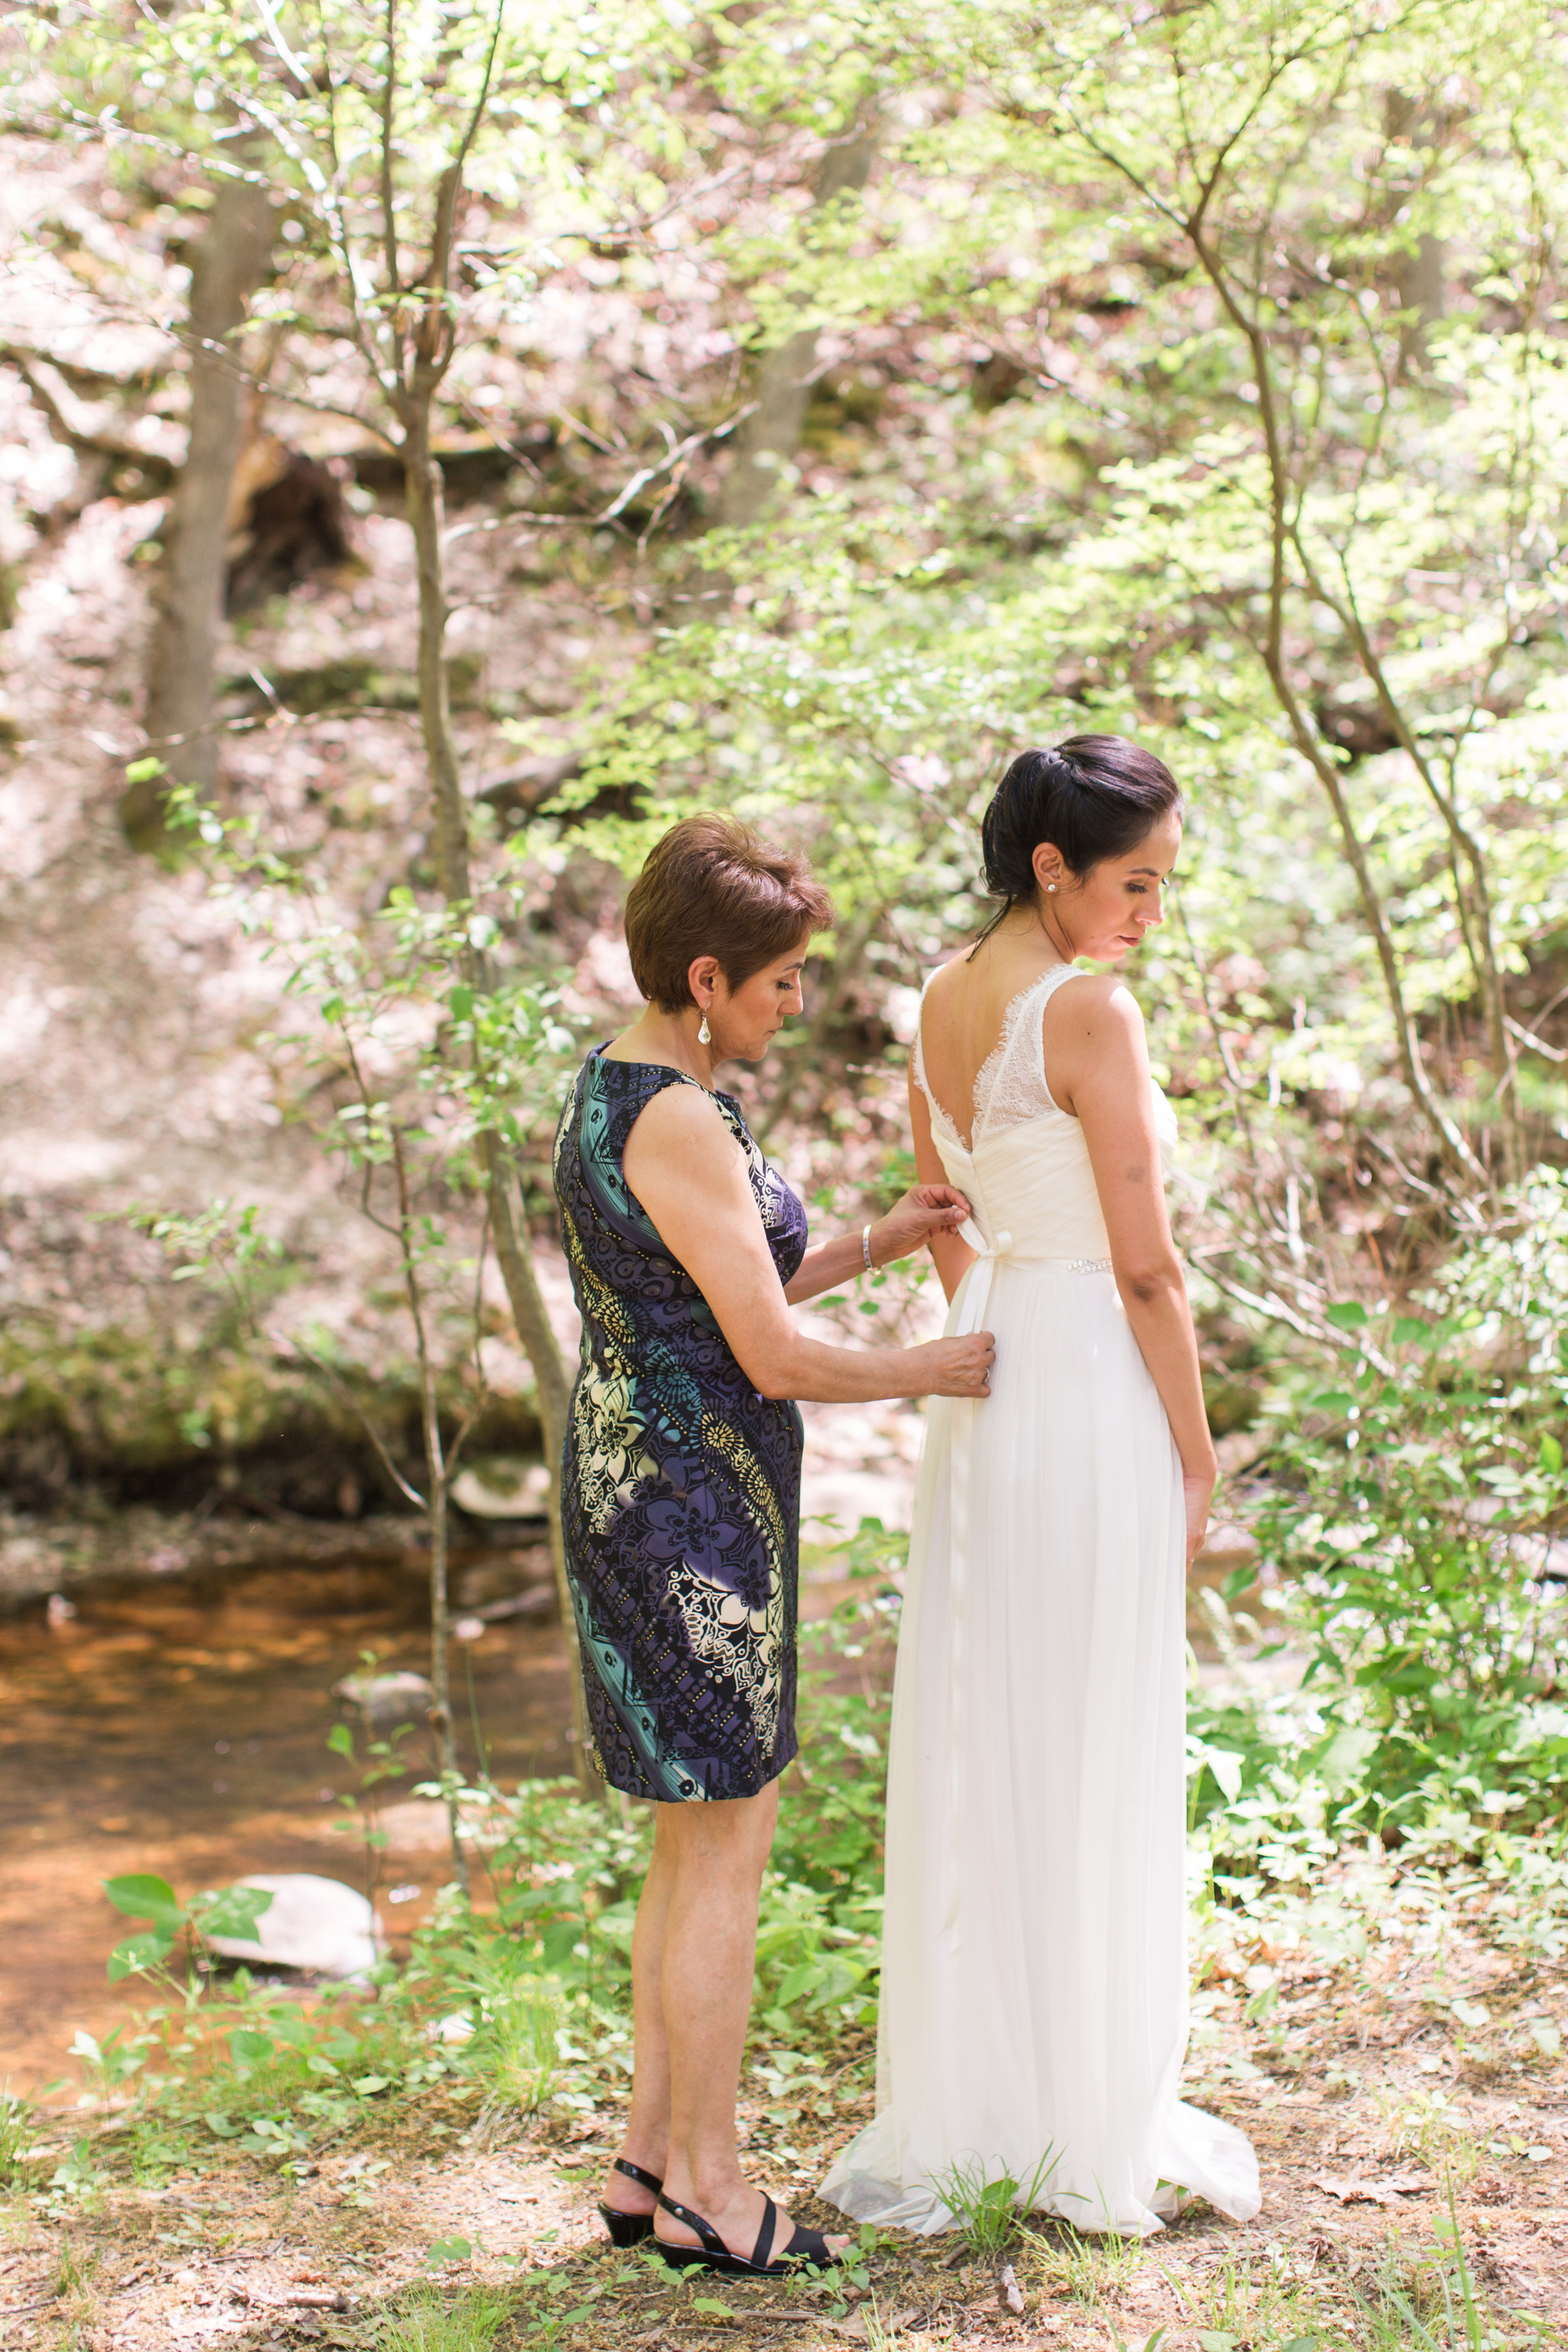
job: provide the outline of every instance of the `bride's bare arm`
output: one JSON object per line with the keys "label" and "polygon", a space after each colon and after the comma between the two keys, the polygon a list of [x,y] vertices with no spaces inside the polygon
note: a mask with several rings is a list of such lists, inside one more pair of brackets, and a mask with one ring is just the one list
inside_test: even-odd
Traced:
{"label": "bride's bare arm", "polygon": [[1047,1078],[1058,1105],[1079,1118],[1110,1239],[1113,1268],[1128,1318],[1161,1397],[1180,1455],[1187,1494],[1188,1563],[1198,1549],[1218,1467],[1204,1403],[1197,1347],[1183,1270],[1169,1228],[1142,1015],[1131,992],[1111,977],[1085,977],[1056,992],[1045,1012]]}
{"label": "bride's bare arm", "polygon": [[[908,1083],[910,1123],[917,1177],[922,1185],[945,1185],[946,1174],[932,1136],[929,1107],[924,1095],[915,1078],[911,1064]],[[976,1254],[955,1232],[934,1233],[930,1241],[931,1253],[950,1304]]]}
{"label": "bride's bare arm", "polygon": [[933,1394],[986,1396],[994,1348],[988,1332],[911,1348],[843,1349],[811,1340],[799,1332],[789,1312],[756,1204],[742,1149],[715,1104],[700,1090],[680,1085],[658,1094],[637,1118],[622,1155],[625,1179],[667,1246],[700,1287],[735,1357],[761,1394],[773,1398],[853,1402]]}

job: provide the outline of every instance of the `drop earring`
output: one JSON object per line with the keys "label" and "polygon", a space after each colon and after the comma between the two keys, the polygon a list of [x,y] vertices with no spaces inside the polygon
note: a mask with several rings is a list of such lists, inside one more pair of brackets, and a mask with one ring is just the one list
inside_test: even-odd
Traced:
{"label": "drop earring", "polygon": [[698,1043],[705,1046],[712,1043],[706,1010],[704,1012],[698,1034]]}

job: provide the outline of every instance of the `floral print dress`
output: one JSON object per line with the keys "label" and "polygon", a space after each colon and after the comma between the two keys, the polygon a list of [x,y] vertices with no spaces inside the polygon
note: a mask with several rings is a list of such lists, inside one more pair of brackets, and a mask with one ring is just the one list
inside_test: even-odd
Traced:
{"label": "floral print dress", "polygon": [[[666,1087],[697,1082],[665,1066],[608,1060],[600,1047],[580,1071],[557,1133],[553,1165],[564,1245],[583,1323],[582,1349],[562,1464],[565,1549],[597,1764],[607,1784],[638,1797],[668,1801],[737,1799],[759,1793],[794,1758],[801,1417],[794,1402],[763,1398],[742,1370],[696,1284],[671,1255],[624,1180],[621,1156],[639,1113]],[[795,1274],[805,1251],[806,1218],[801,1201],[763,1157],[732,1096],[713,1097],[747,1156],[752,1185],[782,1286]]]}

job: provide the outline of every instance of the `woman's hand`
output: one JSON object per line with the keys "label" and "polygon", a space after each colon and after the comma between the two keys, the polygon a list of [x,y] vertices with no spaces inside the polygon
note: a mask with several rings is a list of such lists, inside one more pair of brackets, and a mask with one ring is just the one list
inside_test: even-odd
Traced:
{"label": "woman's hand", "polygon": [[906,1192],[891,1210],[871,1226],[870,1244],[874,1265],[879,1266],[915,1253],[935,1236],[956,1232],[971,1213],[969,1201],[959,1192],[947,1184],[918,1184]]}
{"label": "woman's hand", "polygon": [[[911,1351],[917,1357],[930,1360],[930,1379],[923,1378],[920,1393],[974,1399],[989,1396],[989,1377],[996,1357],[994,1336],[984,1330],[960,1338],[945,1338]],[[923,1376],[927,1366],[922,1362],[921,1369]]]}
{"label": "woman's hand", "polygon": [[1211,1470],[1195,1474],[1184,1474],[1183,1482],[1186,1535],[1185,1562],[1188,1571],[1205,1545],[1211,1504],[1216,1483],[1216,1474]]}

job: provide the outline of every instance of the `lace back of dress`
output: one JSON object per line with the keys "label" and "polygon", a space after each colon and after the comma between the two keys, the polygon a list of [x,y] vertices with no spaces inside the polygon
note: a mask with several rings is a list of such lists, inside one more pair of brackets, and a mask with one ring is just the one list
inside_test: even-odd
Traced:
{"label": "lace back of dress", "polygon": [[997,1044],[977,1074],[974,1084],[975,1140],[1044,1116],[1061,1115],[1048,1089],[1044,1068],[1042,1019],[1045,1004],[1059,984],[1078,974],[1076,965],[1060,965],[1048,971],[1008,1003]]}
{"label": "lace back of dress", "polygon": [[935,1097],[926,1078],[921,1032],[917,1028],[913,1064],[915,1078],[926,1098],[936,1129],[971,1151],[984,1137],[1045,1116],[1061,1115],[1048,1090],[1044,1067],[1041,1021],[1046,1002],[1058,985],[1078,973],[1078,966],[1064,965],[1052,968],[1014,997],[1006,1006],[998,1040],[976,1074],[973,1085],[973,1129],[967,1143],[953,1119]]}

